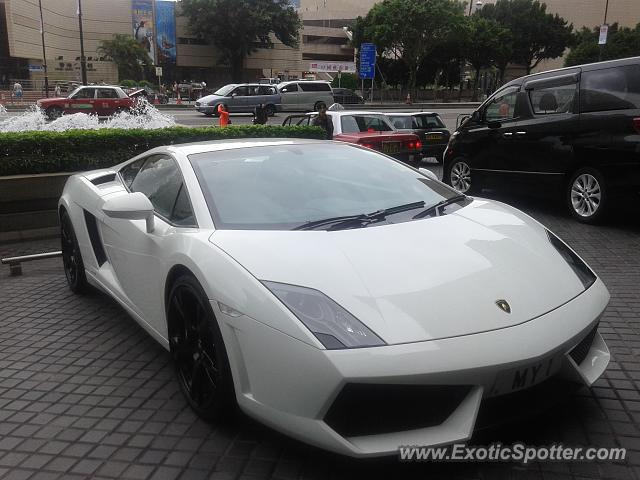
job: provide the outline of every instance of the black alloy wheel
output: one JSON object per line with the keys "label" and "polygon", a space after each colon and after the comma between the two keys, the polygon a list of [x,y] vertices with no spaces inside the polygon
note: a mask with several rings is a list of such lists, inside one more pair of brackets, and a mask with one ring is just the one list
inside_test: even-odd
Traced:
{"label": "black alloy wheel", "polygon": [[267,104],[265,108],[267,116],[269,117],[273,117],[275,115],[276,111],[276,109],[274,105],[271,104]]}
{"label": "black alloy wheel", "polygon": [[175,281],[169,295],[168,310],[170,349],[173,357],[179,384],[190,406],[201,418],[211,421],[223,419],[235,410],[235,398],[230,368],[221,333],[206,295],[199,283],[191,275],[183,275]]}
{"label": "black alloy wheel", "polygon": [[60,107],[54,106],[52,107],[51,107],[46,110],[46,114],[49,119],[50,120],[54,120],[61,117],[64,113],[62,108]]}
{"label": "black alloy wheel", "polygon": [[63,263],[66,278],[69,288],[75,293],[85,293],[88,287],[82,258],[76,236],[68,213],[66,211],[61,214],[61,247]]}

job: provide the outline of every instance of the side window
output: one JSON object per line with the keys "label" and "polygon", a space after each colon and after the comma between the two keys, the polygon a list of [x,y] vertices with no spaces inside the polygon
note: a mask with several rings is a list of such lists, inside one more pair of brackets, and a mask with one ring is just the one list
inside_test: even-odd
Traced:
{"label": "side window", "polygon": [[296,83],[292,83],[294,84],[291,84],[284,86],[281,90],[282,93],[287,93],[296,92],[298,91],[298,87]]}
{"label": "side window", "polygon": [[79,91],[74,97],[74,98],[81,99],[87,99],[94,98],[95,94],[95,89],[93,88],[84,88]]}
{"label": "side window", "polygon": [[583,72],[581,77],[580,90],[580,112],[603,111],[625,109],[635,109],[640,108],[640,65],[628,65],[619,67]]}
{"label": "side window", "polygon": [[[331,92],[332,90],[329,84],[327,83],[319,83],[321,84],[316,84],[319,86],[318,91],[320,91]],[[344,93],[350,94],[350,92],[348,91]]]}
{"label": "side window", "polygon": [[124,183],[127,188],[131,189],[131,185],[145,162],[147,158],[143,158],[127,165],[120,170],[120,174]]}
{"label": "side window", "polygon": [[569,113],[573,112],[577,89],[577,84],[568,84],[570,85],[552,86],[531,90],[529,92],[529,98],[535,114],[546,114]]}
{"label": "side window", "polygon": [[243,96],[248,96],[249,94],[249,88],[246,86],[239,86],[241,87],[237,87],[232,93],[232,95]]}
{"label": "side window", "polygon": [[108,89],[100,88],[102,89],[98,89],[98,98],[118,98],[117,92],[113,89]]}
{"label": "side window", "polygon": [[168,219],[170,218],[182,183],[182,179],[177,165],[173,159],[165,156],[158,155],[149,157],[139,172],[135,177],[129,189],[133,192],[142,192],[147,196],[153,205],[156,212],[161,216]]}
{"label": "side window", "polygon": [[302,91],[307,92],[318,91],[317,84],[309,83],[304,83],[304,82],[300,84],[300,89],[301,87]]}
{"label": "side window", "polygon": [[175,225],[184,226],[196,226],[196,222],[186,189],[182,183],[179,191],[170,219]]}
{"label": "side window", "polygon": [[272,87],[260,86],[259,89],[259,95],[275,95],[276,93],[274,88]]}
{"label": "side window", "polygon": [[518,87],[512,87],[504,90],[492,98],[485,108],[484,118],[486,121],[503,120],[507,120],[515,118],[515,109]]}

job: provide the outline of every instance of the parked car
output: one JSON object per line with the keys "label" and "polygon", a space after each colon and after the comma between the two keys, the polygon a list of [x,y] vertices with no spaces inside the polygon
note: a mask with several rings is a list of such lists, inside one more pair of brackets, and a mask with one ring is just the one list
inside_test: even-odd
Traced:
{"label": "parked car", "polygon": [[318,111],[319,105],[323,103],[328,106],[334,103],[334,99],[330,83],[325,81],[318,81],[298,80],[296,81],[289,81],[278,84],[277,88],[282,97],[281,108],[282,111]]}
{"label": "parked car", "polygon": [[[295,139],[237,139],[158,147],[108,169],[77,173],[68,179],[58,206],[63,267],[70,290],[79,293],[94,285],[120,304],[172,357],[178,383],[188,405],[201,417],[214,422],[227,418],[236,408],[288,435],[321,448],[356,457],[396,455],[402,445],[433,446],[467,441],[489,407],[521,408],[524,395],[540,401],[558,397],[562,386],[574,382],[588,388],[604,373],[611,356],[597,326],[611,296],[601,279],[561,240],[534,219],[505,204],[466,196],[418,171],[371,150],[341,142]],[[161,416],[175,417],[175,401],[153,405]],[[138,342],[130,348],[149,349],[147,342]]]}
{"label": "parked car", "polygon": [[364,98],[356,93],[349,89],[343,88],[333,88],[333,92],[334,102],[339,103],[344,105],[353,104],[364,104],[365,102]]}
{"label": "parked car", "polygon": [[64,114],[80,113],[95,114],[99,116],[109,116],[121,111],[125,111],[134,107],[136,100],[125,93],[122,88],[115,86],[80,86],[67,97],[51,98],[44,98],[37,101],[37,105],[42,108],[49,119],[55,119]]}
{"label": "parked car", "polygon": [[511,81],[485,101],[454,133],[445,153],[444,177],[446,182],[463,192],[479,191],[483,187],[498,189],[529,189],[545,195],[562,195],[571,214],[581,222],[594,223],[602,219],[614,200],[636,198],[640,188],[640,56],[555,70],[527,76]]}
{"label": "parked car", "polygon": [[438,162],[442,162],[443,155],[450,138],[450,133],[437,113],[427,112],[395,113],[384,113],[398,131],[414,133],[419,136],[422,143],[422,155],[426,157],[434,157]]}
{"label": "parked car", "polygon": [[[383,153],[406,162],[412,162],[417,159],[422,146],[419,137],[415,134],[399,132],[391,125],[385,115],[377,112],[367,112],[340,110],[326,112],[331,119],[334,127],[333,139],[361,145]],[[283,120],[283,126],[300,125],[310,125],[312,119],[318,114],[314,112],[301,115],[292,115]]]}
{"label": "parked car", "polygon": [[225,103],[230,113],[239,112],[253,112],[256,106],[262,103],[265,105],[268,115],[273,117],[278,109],[281,102],[281,95],[277,92],[277,88],[273,85],[254,83],[256,84],[229,84],[219,89],[212,94],[198,99],[195,104],[195,109],[199,112],[203,113],[208,116],[218,115],[218,106]]}

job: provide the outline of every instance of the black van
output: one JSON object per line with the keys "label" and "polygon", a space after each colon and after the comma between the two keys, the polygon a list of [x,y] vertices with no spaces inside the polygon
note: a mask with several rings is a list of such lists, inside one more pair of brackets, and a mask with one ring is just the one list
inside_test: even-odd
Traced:
{"label": "black van", "polygon": [[466,194],[484,188],[518,190],[529,189],[548,195],[562,194],[572,215],[582,222],[593,223],[601,219],[615,198],[634,196],[637,200],[640,189],[640,56],[567,68],[530,75],[509,82],[484,102],[453,134],[444,155],[444,181]]}

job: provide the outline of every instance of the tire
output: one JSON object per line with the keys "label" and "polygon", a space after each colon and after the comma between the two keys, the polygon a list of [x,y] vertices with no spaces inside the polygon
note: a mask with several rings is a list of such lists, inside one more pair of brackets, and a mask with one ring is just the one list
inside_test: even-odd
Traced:
{"label": "tire", "polygon": [[83,261],[73,226],[67,211],[63,211],[60,219],[61,229],[61,247],[63,262],[67,283],[71,291],[77,294],[81,294],[87,291],[89,286],[86,277]]}
{"label": "tire", "polygon": [[191,408],[202,418],[209,421],[215,421],[225,419],[237,409],[232,377],[227,355],[222,336],[207,296],[201,286],[192,275],[182,275],[173,283],[168,297],[167,312],[170,348],[173,358],[180,387]]}
{"label": "tire", "polygon": [[446,183],[462,193],[470,194],[478,190],[478,186],[472,183],[471,169],[465,158],[456,158],[445,167],[444,175],[443,175],[445,183]]}
{"label": "tire", "polygon": [[50,120],[54,120],[61,117],[62,116],[64,112],[62,108],[61,107],[53,106],[54,107],[50,107],[46,110],[46,114],[49,119]]}
{"label": "tire", "polygon": [[212,117],[215,115],[212,113],[205,113],[203,114],[207,117]]}
{"label": "tire", "polygon": [[117,114],[119,114],[125,112],[131,113],[131,110],[127,108],[119,107],[114,111],[114,115]]}
{"label": "tire", "polygon": [[212,115],[217,118],[219,117],[218,110],[219,104],[218,104],[214,106],[214,111]]}
{"label": "tire", "polygon": [[266,104],[265,110],[268,117],[272,117],[275,116],[276,112],[276,109],[274,105],[270,104],[268,104],[267,106]]}
{"label": "tire", "polygon": [[602,175],[598,170],[591,168],[581,168],[572,174],[569,181],[566,186],[565,201],[570,213],[574,218],[583,223],[592,224],[600,222],[606,214],[609,204],[608,194],[604,179]]}

